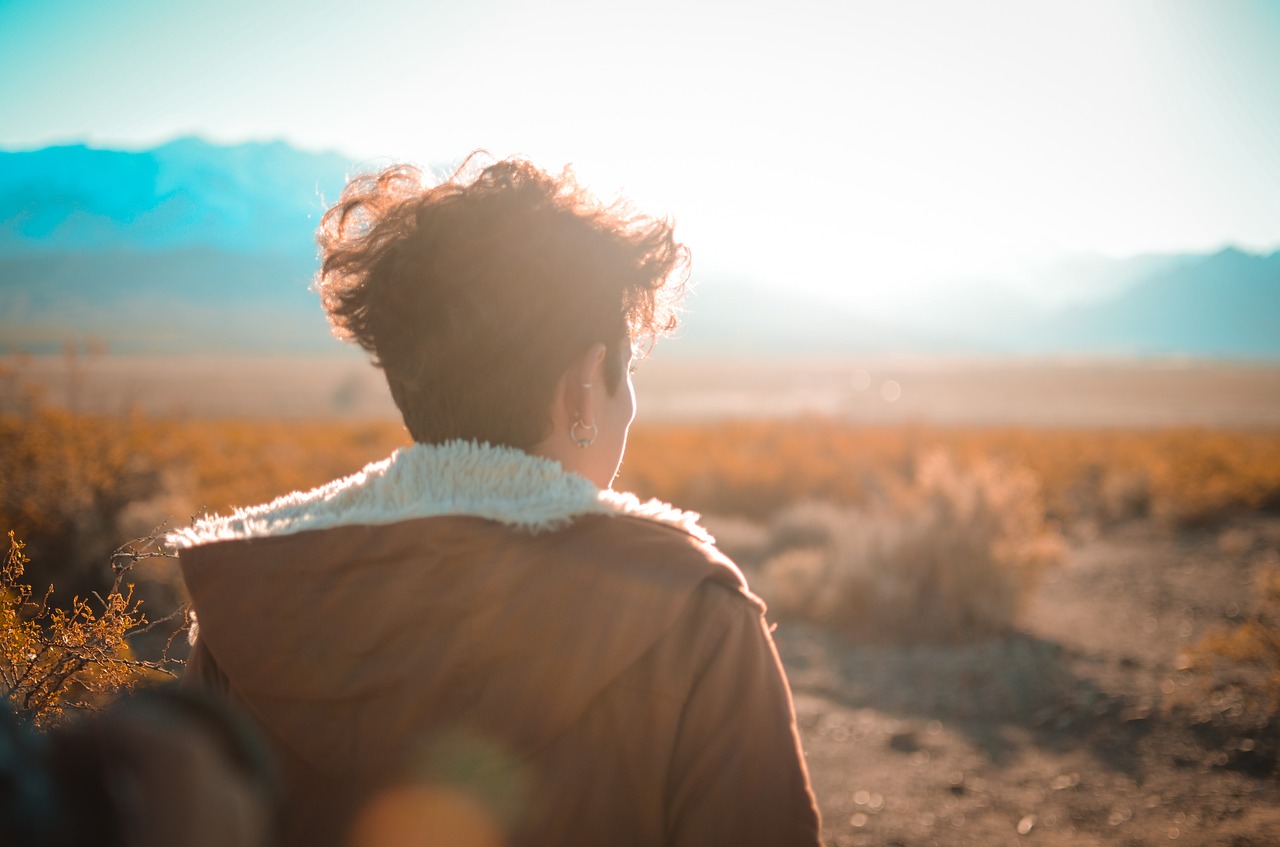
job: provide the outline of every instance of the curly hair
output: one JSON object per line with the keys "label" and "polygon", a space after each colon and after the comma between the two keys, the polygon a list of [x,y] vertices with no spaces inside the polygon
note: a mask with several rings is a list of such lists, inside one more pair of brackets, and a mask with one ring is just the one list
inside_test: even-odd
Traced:
{"label": "curly hair", "polygon": [[352,179],[322,219],[317,234],[323,261],[315,283],[336,336],[363,346],[383,372],[413,440],[432,444],[458,438],[528,449],[547,436],[555,384],[574,359],[598,341],[606,344],[606,387],[612,394],[620,383],[627,344],[645,351],[657,336],[674,330],[688,267],[688,250],[675,240],[672,222],[639,214],[623,201],[605,204],[580,187],[567,167],[557,177],[515,157],[479,167],[474,153],[446,180],[432,186],[419,168],[403,164]]}

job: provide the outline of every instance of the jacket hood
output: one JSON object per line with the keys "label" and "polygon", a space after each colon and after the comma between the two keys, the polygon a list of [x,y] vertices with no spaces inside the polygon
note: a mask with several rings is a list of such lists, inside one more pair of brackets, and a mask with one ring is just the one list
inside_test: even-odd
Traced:
{"label": "jacket hood", "polygon": [[563,732],[606,687],[670,629],[700,584],[711,579],[752,599],[737,568],[716,550],[692,513],[597,487],[552,462],[510,449],[457,441],[441,446],[414,445],[350,477],[171,533],[201,626],[198,635],[237,698],[286,746],[319,772],[376,771],[411,747],[445,731],[486,736],[516,758],[532,755]]}

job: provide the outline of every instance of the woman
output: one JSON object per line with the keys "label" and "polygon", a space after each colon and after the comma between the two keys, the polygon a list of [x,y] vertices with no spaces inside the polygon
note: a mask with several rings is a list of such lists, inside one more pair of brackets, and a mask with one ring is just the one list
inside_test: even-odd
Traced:
{"label": "woman", "polygon": [[417,170],[402,166],[355,179],[321,221],[319,291],[336,333],[363,346],[382,370],[415,444],[353,476],[173,534],[200,624],[187,679],[223,691],[257,718],[279,759],[290,844],[785,845],[818,843],[819,823],[795,727],[790,695],[757,599],[691,514],[610,490],[636,407],[629,370],[633,351],[672,326],[687,258],[669,223],[596,201],[566,173],[553,177],[522,160],[506,160],[428,187]]}

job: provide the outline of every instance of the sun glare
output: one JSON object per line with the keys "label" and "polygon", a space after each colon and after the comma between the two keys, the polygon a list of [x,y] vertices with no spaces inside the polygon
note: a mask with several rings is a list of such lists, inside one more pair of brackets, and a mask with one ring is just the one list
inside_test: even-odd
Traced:
{"label": "sun glare", "polygon": [[[338,149],[361,163],[408,159],[439,167],[482,147],[499,156],[523,154],[548,167],[572,162],[584,182],[606,195],[624,193],[645,209],[672,215],[697,251],[695,273],[842,291],[865,298],[887,285],[919,288],[945,278],[1017,278],[1032,266],[1065,254],[1210,250],[1231,242],[1262,249],[1274,248],[1280,215],[1266,186],[1280,179],[1273,141],[1280,119],[1270,115],[1278,80],[1274,34],[1241,11],[1156,2],[1036,4],[999,0],[977,3],[833,3],[805,0],[766,10],[660,0],[642,7],[563,0],[537,5],[508,0],[389,7],[356,16],[293,0],[259,13],[237,0],[225,19],[189,12],[128,9],[101,27],[144,27],[154,38],[122,67],[104,60],[95,40],[49,26],[21,41],[0,37],[17,71],[65,43],[80,44],[107,99],[82,86],[38,99],[17,79],[6,114],[23,116],[27,134],[69,133],[69,115],[85,123],[79,134],[107,144],[195,132],[225,141],[281,136],[302,147]],[[191,45],[158,35],[198,27],[203,39]],[[213,58],[233,53],[243,58],[212,75]],[[343,49],[376,44],[355,62]],[[329,45],[337,59],[317,57],[316,45]],[[291,38],[267,37],[287,25]],[[166,74],[142,73],[159,62]]]}
{"label": "sun glare", "polygon": [[[697,250],[698,271],[875,297],[886,285],[919,288],[946,277],[1017,277],[1048,256],[1086,251],[1117,253],[1170,249],[1195,235],[1197,214],[1174,198],[1198,194],[1211,175],[1190,169],[1171,102],[1155,96],[1170,57],[1152,47],[1159,23],[1146,5],[1087,4],[1087,10],[1003,2],[975,7],[858,5],[838,10],[802,2],[772,16],[737,16],[671,9],[646,13],[584,5],[559,10],[559,18],[516,4],[494,9],[507,25],[487,35],[487,56],[504,56],[502,65],[487,66],[458,45],[433,58],[432,68],[454,64],[477,75],[471,97],[452,97],[453,119],[442,124],[439,109],[423,110],[411,133],[423,158],[457,154],[482,143],[498,154],[523,153],[549,164],[573,163],[583,181],[607,196],[622,192],[646,208],[673,215]],[[564,47],[548,51],[536,32],[554,32]]]}

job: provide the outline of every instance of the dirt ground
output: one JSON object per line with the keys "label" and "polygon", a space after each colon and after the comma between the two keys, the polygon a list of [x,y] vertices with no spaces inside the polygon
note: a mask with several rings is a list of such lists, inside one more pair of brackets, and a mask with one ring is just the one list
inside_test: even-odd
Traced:
{"label": "dirt ground", "polygon": [[1077,533],[1067,566],[1050,574],[1031,604],[1022,629],[1004,639],[955,647],[860,647],[792,621],[782,621],[775,634],[795,692],[798,718],[829,845],[1194,845],[1280,845],[1280,726],[1251,717],[1231,695],[1216,694],[1179,660],[1180,651],[1210,629],[1240,621],[1250,607],[1255,571],[1280,561],[1280,518],[1248,517],[1214,529],[1174,532],[1146,522]]}

